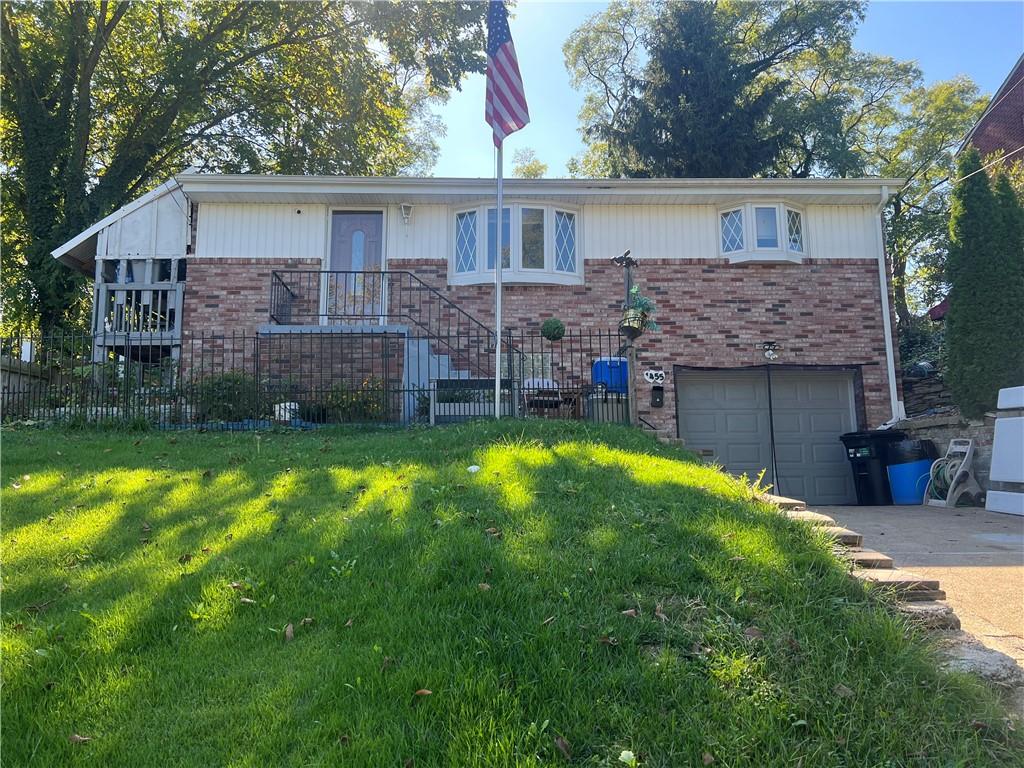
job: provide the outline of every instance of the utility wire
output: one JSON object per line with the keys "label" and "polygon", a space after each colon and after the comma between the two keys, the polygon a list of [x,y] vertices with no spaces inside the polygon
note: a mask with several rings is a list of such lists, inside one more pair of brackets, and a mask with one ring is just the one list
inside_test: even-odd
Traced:
{"label": "utility wire", "polygon": [[1002,162],[1008,157],[1024,150],[1024,144],[1016,149],[1004,154],[998,158],[962,177],[951,181],[947,179],[945,183],[955,184],[966,179],[991,167]]}

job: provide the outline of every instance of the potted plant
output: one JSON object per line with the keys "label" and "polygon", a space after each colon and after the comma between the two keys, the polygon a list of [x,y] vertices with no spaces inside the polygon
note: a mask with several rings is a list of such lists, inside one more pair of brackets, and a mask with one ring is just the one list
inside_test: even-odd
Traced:
{"label": "potted plant", "polygon": [[541,330],[541,335],[546,339],[553,342],[558,341],[564,337],[566,329],[563,322],[556,318],[549,318],[542,323]]}
{"label": "potted plant", "polygon": [[655,304],[653,300],[639,293],[639,287],[635,285],[630,290],[628,302],[623,311],[622,318],[619,325],[620,332],[630,340],[636,339],[646,330],[657,330],[658,326],[651,318],[655,311]]}

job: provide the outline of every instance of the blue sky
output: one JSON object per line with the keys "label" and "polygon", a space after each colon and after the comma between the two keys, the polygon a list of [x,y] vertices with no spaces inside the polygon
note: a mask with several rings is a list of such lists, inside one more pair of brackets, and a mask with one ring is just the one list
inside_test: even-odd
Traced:
{"label": "blue sky", "polygon": [[[989,95],[1000,85],[1024,48],[1024,2],[872,2],[855,40],[857,49],[917,62],[928,83],[966,73]],[[576,128],[581,96],[570,86],[560,49],[568,34],[588,17],[604,8],[604,3],[519,0],[511,24],[533,122],[505,141],[506,173],[510,170],[512,153],[519,147],[532,147],[542,161],[548,163],[550,176],[565,176],[565,162],[583,148]],[[438,111],[447,126],[434,176],[493,177],[494,156],[489,127],[483,122],[484,76],[474,75],[463,82],[462,88]]]}

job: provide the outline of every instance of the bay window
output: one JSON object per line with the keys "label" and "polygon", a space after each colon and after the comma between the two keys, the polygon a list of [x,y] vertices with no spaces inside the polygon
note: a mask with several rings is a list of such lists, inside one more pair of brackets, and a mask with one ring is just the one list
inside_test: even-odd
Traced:
{"label": "bay window", "polygon": [[[579,215],[577,211],[563,206],[527,203],[513,203],[503,209],[502,221],[503,257],[503,281],[511,283],[543,283],[569,285],[582,283],[582,260],[579,253]],[[497,213],[494,207],[480,206],[453,212],[454,235],[449,280],[451,284],[489,283],[494,280],[493,272],[497,258]]]}
{"label": "bay window", "polygon": [[752,261],[780,261],[799,262],[805,253],[805,237],[802,211],[787,204],[777,203],[760,204],[747,203],[719,210],[719,229],[721,254],[733,262]]}

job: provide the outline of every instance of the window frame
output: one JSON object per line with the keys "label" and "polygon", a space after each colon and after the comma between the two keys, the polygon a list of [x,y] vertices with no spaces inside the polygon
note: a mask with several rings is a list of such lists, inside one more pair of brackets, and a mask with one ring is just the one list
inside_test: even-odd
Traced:
{"label": "window frame", "polygon": [[[718,208],[718,240],[719,256],[733,263],[756,261],[762,262],[799,263],[809,254],[806,210],[803,208],[780,200],[753,200]],[[744,246],[741,250],[728,251],[724,250],[723,233],[723,215],[740,210],[743,218],[742,227]],[[777,247],[758,247],[756,212],[758,208],[774,208],[775,214]],[[797,250],[790,247],[788,224],[790,211],[799,215],[802,250]]]}
{"label": "window frame", "polygon": [[[503,207],[510,209],[510,267],[503,269],[502,283],[521,284],[581,285],[584,281],[583,276],[582,217],[580,208],[551,202],[526,200],[503,200]],[[449,223],[450,239],[447,258],[449,285],[489,284],[494,282],[494,269],[487,266],[488,235],[488,212],[496,207],[493,200],[473,205],[455,206],[449,208]],[[523,267],[522,212],[524,208],[543,210],[544,246],[544,268]],[[476,270],[456,272],[458,237],[457,216],[471,211],[476,213]],[[573,215],[574,235],[574,271],[556,270],[555,240],[556,212]]]}
{"label": "window frame", "polygon": [[[723,208],[718,211],[718,238],[719,252],[724,256],[729,256],[746,252],[749,239],[746,231],[748,218],[744,205],[740,205],[727,208]],[[724,219],[726,215],[735,212],[740,212],[740,230],[742,239],[741,248],[733,250],[725,250],[724,233]]]}

